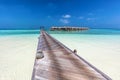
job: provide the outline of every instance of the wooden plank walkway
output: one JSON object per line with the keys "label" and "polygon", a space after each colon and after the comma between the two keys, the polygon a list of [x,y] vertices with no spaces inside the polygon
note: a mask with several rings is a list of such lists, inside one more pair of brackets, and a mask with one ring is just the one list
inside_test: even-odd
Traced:
{"label": "wooden plank walkway", "polygon": [[113,80],[99,70],[97,69],[89,63],[79,56],[72,51],[64,45],[52,37],[44,31],[41,31],[41,34],[39,38],[38,46],[37,51],[42,50],[42,51],[44,55],[45,56],[41,59],[35,59],[34,67],[33,69],[32,80]]}

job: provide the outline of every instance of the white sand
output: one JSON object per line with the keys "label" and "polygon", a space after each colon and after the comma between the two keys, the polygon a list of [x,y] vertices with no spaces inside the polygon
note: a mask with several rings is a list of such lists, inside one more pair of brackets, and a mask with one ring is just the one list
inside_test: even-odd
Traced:
{"label": "white sand", "polygon": [[25,35],[27,36],[21,35],[18,35],[14,36],[8,36],[0,37],[0,80],[31,80],[31,78],[33,67],[35,55],[37,43],[37,37],[35,36]]}
{"label": "white sand", "polygon": [[54,37],[59,40],[71,49],[73,49],[71,50],[77,49],[78,53],[78,55],[79,55],[89,62],[97,68],[106,74],[114,80],[120,80],[120,61],[119,63],[120,59],[120,35],[84,35],[78,36],[80,35],[74,35],[68,36],[66,37],[67,34],[65,35],[66,34],[62,35],[61,33],[61,36],[57,36],[57,34],[53,34]]}
{"label": "white sand", "polygon": [[[103,35],[99,36],[91,35],[86,36],[88,35],[79,36],[77,35],[70,36],[66,34],[62,35],[63,34],[59,35],[55,34],[53,36],[66,45],[73,50],[73,49],[77,49],[79,55],[85,59],[99,69],[105,73],[109,76],[114,80],[120,80],[120,62],[119,64],[120,58],[120,36],[118,35],[111,36],[107,35],[108,36]],[[9,36],[0,37],[0,80],[31,80],[32,71],[33,67],[34,61],[37,45],[37,39],[38,35],[17,35],[15,36]]]}

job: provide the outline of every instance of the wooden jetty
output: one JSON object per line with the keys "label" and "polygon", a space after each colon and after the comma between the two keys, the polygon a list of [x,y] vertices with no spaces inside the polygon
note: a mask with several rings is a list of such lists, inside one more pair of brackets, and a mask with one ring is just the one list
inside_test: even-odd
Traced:
{"label": "wooden jetty", "polygon": [[69,27],[63,26],[65,27],[51,27],[50,30],[53,31],[77,31],[88,30],[90,28],[86,27]]}
{"label": "wooden jetty", "polygon": [[[47,33],[45,31],[41,31],[41,35],[40,35],[37,49],[37,53],[36,52],[37,59],[36,57],[33,70],[32,79],[33,80],[113,80],[110,78],[105,74],[96,68],[81,57],[79,56],[75,53],[60,42],[52,37]],[[43,54],[38,57],[37,54]]]}

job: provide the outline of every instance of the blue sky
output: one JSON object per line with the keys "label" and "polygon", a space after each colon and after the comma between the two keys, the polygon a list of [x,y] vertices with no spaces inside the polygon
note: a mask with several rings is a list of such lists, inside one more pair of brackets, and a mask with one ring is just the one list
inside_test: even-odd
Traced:
{"label": "blue sky", "polygon": [[120,29],[120,0],[0,0],[0,29],[11,29],[15,28],[32,29],[38,28],[42,25],[47,27],[54,26],[87,26],[91,28],[111,28]]}

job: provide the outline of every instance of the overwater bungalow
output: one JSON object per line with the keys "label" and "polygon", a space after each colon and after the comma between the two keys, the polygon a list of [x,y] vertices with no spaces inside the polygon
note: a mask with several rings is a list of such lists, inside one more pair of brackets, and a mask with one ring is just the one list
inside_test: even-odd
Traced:
{"label": "overwater bungalow", "polygon": [[49,29],[52,31],[75,31],[88,30],[90,28],[87,27],[72,27],[68,26],[60,27],[54,27],[54,26]]}

